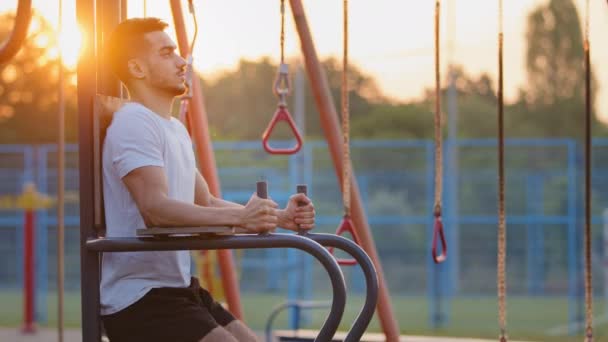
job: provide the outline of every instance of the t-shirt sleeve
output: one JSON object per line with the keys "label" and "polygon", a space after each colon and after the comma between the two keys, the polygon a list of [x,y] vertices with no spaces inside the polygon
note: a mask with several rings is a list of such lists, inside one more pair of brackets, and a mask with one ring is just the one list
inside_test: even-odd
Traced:
{"label": "t-shirt sleeve", "polygon": [[152,118],[147,117],[146,113],[131,112],[133,113],[119,113],[120,117],[116,117],[109,130],[106,138],[106,142],[111,144],[112,148],[112,165],[121,179],[135,169],[146,166],[155,166],[164,167],[161,130],[155,123]]}

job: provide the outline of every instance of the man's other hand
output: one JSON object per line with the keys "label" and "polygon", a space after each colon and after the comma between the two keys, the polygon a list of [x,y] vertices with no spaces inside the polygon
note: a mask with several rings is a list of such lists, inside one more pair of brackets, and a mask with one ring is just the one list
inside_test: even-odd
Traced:
{"label": "man's other hand", "polygon": [[310,199],[304,194],[300,193],[291,196],[285,209],[279,211],[279,221],[278,225],[283,228],[296,231],[301,230],[309,230],[314,228],[315,224],[315,210],[314,205]]}

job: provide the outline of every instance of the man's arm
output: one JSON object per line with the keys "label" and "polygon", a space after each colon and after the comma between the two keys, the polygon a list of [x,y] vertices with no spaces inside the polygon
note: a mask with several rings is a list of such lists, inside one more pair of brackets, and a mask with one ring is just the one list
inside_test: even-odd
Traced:
{"label": "man's arm", "polygon": [[195,177],[195,204],[202,206],[212,207],[219,208],[242,208],[244,207],[240,204],[228,201],[216,197],[211,194],[208,184],[197,169]]}
{"label": "man's arm", "polygon": [[276,204],[272,201],[258,198],[253,195],[246,207],[214,207],[197,205],[171,199],[168,196],[168,187],[163,167],[146,166],[135,169],[122,178],[123,181],[137,205],[147,227],[213,226],[238,226],[255,232],[268,230],[276,228]]}
{"label": "man's arm", "polygon": [[[296,194],[290,198],[286,208],[277,210],[278,221],[277,226],[290,230],[296,230],[301,229],[308,230],[314,227],[315,215],[314,206],[310,200],[304,194]],[[244,208],[240,204],[224,200],[216,197],[211,194],[207,183],[198,170],[196,171],[195,194],[195,204],[203,206],[207,206],[217,208]],[[303,206],[298,206],[299,203],[303,203]]]}

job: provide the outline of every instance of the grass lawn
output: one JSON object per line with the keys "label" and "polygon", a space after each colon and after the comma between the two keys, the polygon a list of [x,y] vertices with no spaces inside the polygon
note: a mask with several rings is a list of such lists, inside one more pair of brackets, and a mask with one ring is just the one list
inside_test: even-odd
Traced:
{"label": "grass lawn", "polygon": [[[460,336],[479,337],[494,339],[498,335],[496,306],[496,299],[488,297],[472,298],[457,298],[452,301],[450,323],[443,329],[431,330],[428,323],[428,304],[425,297],[402,297],[394,296],[392,302],[402,333],[412,335]],[[563,298],[531,297],[509,297],[508,302],[508,331],[510,338],[520,340],[565,342],[582,340],[582,336],[549,336],[548,331],[555,327],[564,326],[567,322],[567,300]],[[242,299],[247,323],[256,330],[263,331],[267,319],[273,308],[284,300],[283,295],[242,293]],[[1,291],[0,296],[0,326],[9,327],[16,327],[20,325],[22,317],[22,301],[20,292]],[[68,292],[65,297],[65,323],[67,327],[76,328],[80,326],[80,293]],[[346,331],[358,312],[363,302],[363,298],[350,296],[341,328]],[[56,296],[48,296],[48,327],[54,327],[56,323]],[[326,317],[328,309],[317,309],[312,312],[312,323],[304,328],[318,328]],[[595,332],[595,340],[608,339],[608,324],[597,325]],[[286,311],[275,320],[274,327],[278,329],[288,328]],[[368,332],[380,332],[379,322],[376,316],[371,323]],[[603,312],[602,301],[596,301],[596,313]],[[317,299],[326,301],[329,297]]]}

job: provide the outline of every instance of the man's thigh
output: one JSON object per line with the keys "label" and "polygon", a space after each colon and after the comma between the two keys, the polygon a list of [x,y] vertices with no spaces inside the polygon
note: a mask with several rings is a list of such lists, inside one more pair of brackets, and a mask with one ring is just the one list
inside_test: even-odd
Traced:
{"label": "man's thigh", "polygon": [[222,326],[226,326],[237,319],[220,303],[215,300],[208,291],[203,288],[199,285],[198,279],[192,277],[190,288],[194,290],[198,295],[200,299],[202,304],[211,314],[214,319],[218,324]]}
{"label": "man's thigh", "polygon": [[259,341],[257,335],[248,327],[242,322],[238,320],[235,320],[225,326],[225,329],[233,335],[238,341],[243,342],[255,342]]}
{"label": "man's thigh", "polygon": [[199,295],[203,306],[207,308],[216,322],[222,326],[240,342],[254,342],[258,341],[256,334],[242,322],[238,320],[218,302],[214,300],[208,291],[200,287],[197,279],[193,278],[191,282],[191,288],[195,288]]}

